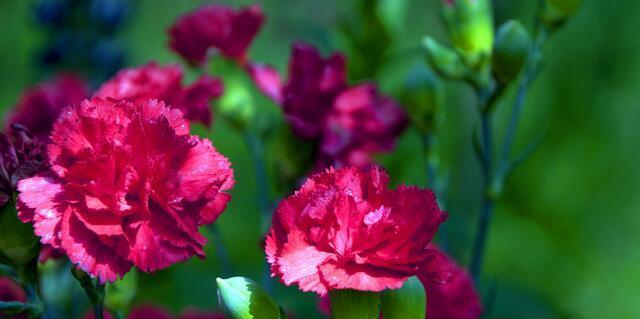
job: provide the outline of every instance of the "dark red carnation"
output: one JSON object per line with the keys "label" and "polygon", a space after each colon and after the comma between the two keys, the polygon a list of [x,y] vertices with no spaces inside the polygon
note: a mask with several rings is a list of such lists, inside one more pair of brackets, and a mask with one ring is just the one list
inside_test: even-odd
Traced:
{"label": "dark red carnation", "polygon": [[333,54],[325,60],[315,48],[307,45],[298,43],[293,46],[289,66],[288,80],[282,91],[282,107],[286,117],[295,133],[299,136],[306,139],[315,139],[320,137],[326,125],[326,120],[332,109],[335,97],[346,87],[346,77],[345,58],[340,54]]}
{"label": "dark red carnation", "polygon": [[0,208],[12,199],[15,192],[18,181],[25,178],[31,177],[47,169],[48,165],[46,149],[43,143],[32,138],[27,129],[21,125],[12,124],[10,136],[0,132]]}
{"label": "dark red carnation", "polygon": [[395,141],[407,125],[407,119],[401,107],[389,97],[381,95],[374,84],[368,83],[350,87],[346,85],[345,58],[338,53],[324,59],[314,47],[299,43],[294,45],[289,63],[289,73],[287,82],[283,87],[277,71],[270,67],[258,64],[250,64],[247,70],[260,90],[280,104],[286,117],[294,132],[298,137],[319,141],[316,169],[323,169],[330,166],[350,166],[365,167],[373,163],[372,154],[389,151],[393,148]]}
{"label": "dark red carnation", "polygon": [[226,317],[218,313],[210,312],[206,311],[190,310],[185,310],[179,317],[179,319],[225,319]]}
{"label": "dark red carnation", "polygon": [[166,311],[158,307],[151,305],[143,305],[137,307],[131,311],[127,317],[127,319],[170,319],[173,317]]}
{"label": "dark red carnation", "polygon": [[[91,308],[87,310],[83,318],[86,319],[95,319],[95,314],[92,308]],[[111,319],[113,318],[107,309],[103,310],[103,319]],[[151,317],[150,319],[152,319]]]}
{"label": "dark red carnation", "polygon": [[[27,302],[26,295],[23,289],[15,282],[11,279],[7,277],[0,276],[0,301],[6,302],[11,301]],[[19,315],[11,318],[18,319],[25,319],[28,317],[25,315]],[[2,310],[0,312],[0,317],[4,318]]]}
{"label": "dark red carnation", "polygon": [[253,39],[261,27],[264,21],[264,15],[259,5],[253,5],[237,10],[227,6],[214,4],[200,7],[180,17],[169,30],[170,40],[169,46],[188,61],[200,64],[206,62],[207,52],[211,49],[215,49],[225,56],[236,60],[243,65],[246,58],[246,52]]}
{"label": "dark red carnation", "polygon": [[67,74],[62,74],[57,76],[50,81],[39,84],[24,91],[19,101],[6,117],[6,131],[10,124],[17,123],[25,127],[37,138],[42,140],[46,140],[51,132],[54,123],[64,108],[70,105],[79,103],[89,95],[89,90],[85,82],[73,75]]}
{"label": "dark red carnation", "polygon": [[25,302],[27,301],[25,293],[23,289],[15,282],[11,279],[7,277],[0,276],[0,301],[14,301]]}
{"label": "dark red carnation", "polygon": [[287,285],[296,284],[304,291],[313,291],[323,296],[332,289],[351,289],[367,291],[379,291],[401,287],[405,280],[429,266],[440,254],[437,250],[427,247],[439,226],[448,215],[438,208],[434,194],[429,190],[403,186],[395,190],[388,189],[388,176],[378,168],[363,170],[351,166],[336,170],[330,169],[307,180],[300,190],[280,203],[273,218],[272,226],[267,237],[265,248],[273,276],[278,276]]}
{"label": "dark red carnation", "polygon": [[333,104],[332,112],[329,114],[320,145],[320,167],[349,165],[353,166],[364,167],[372,163],[371,154],[392,150],[395,140],[406,127],[407,119],[401,107],[388,97],[380,95],[375,85],[371,84],[363,84],[347,89],[338,95]]}
{"label": "dark red carnation", "polygon": [[134,265],[146,272],[162,269],[196,255],[204,257],[203,245],[207,241],[198,231],[199,225],[213,223],[224,209],[231,196],[224,192],[233,186],[233,172],[227,159],[218,153],[209,140],[189,135],[189,123],[184,120],[180,111],[166,107],[164,103],[151,100],[143,104],[95,98],[68,109],[60,118],[54,128],[48,152],[51,169],[19,183],[18,212],[22,221],[33,223],[36,235],[40,236],[42,243],[64,251],[72,263],[103,282],[115,280],[124,274]]}
{"label": "dark red carnation", "polygon": [[451,270],[452,275],[450,281],[444,284],[437,284],[430,281],[425,275],[419,276],[424,285],[427,296],[427,319],[479,319],[482,313],[482,308],[480,299],[475,289],[473,281],[469,274],[459,266],[450,260]]}
{"label": "dark red carnation", "polygon": [[180,109],[187,120],[198,121],[210,127],[212,119],[210,102],[223,94],[223,85],[220,79],[213,78],[206,75],[202,76],[189,86],[183,87],[181,83],[183,76],[182,69],[177,65],[160,66],[153,62],[137,68],[126,69],[119,72],[110,80],[103,84],[94,95],[94,97],[127,100],[137,104],[144,103],[150,99],[160,100],[173,107]]}

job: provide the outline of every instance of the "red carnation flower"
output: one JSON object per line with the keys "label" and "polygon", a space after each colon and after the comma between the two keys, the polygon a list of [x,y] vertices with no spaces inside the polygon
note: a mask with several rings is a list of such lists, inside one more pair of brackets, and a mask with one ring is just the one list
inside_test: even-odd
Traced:
{"label": "red carnation flower", "polygon": [[220,80],[204,75],[186,88],[181,85],[183,75],[182,70],[178,65],[170,65],[163,67],[153,62],[140,67],[123,70],[117,73],[113,78],[102,85],[94,95],[94,97],[107,98],[130,101],[136,104],[144,103],[151,98],[163,101],[167,104],[181,110],[186,119],[200,122],[207,126],[211,125],[211,109],[210,104],[211,100],[222,95],[224,86]]}
{"label": "red carnation flower", "polygon": [[22,221],[33,223],[36,235],[41,236],[41,242],[64,251],[73,263],[102,282],[113,281],[124,274],[134,265],[146,272],[162,269],[196,255],[204,257],[203,245],[207,241],[198,231],[199,225],[213,223],[225,208],[230,196],[224,192],[233,186],[233,172],[227,159],[218,153],[209,140],[189,135],[189,123],[184,120],[180,111],[166,107],[164,103],[151,100],[143,104],[95,98],[68,109],[60,118],[54,128],[48,150],[51,170],[19,182],[18,212]]}
{"label": "red carnation flower", "polygon": [[61,74],[49,82],[45,82],[25,90],[19,101],[6,117],[7,129],[10,124],[17,123],[25,127],[30,131],[32,135],[41,140],[46,140],[49,136],[56,120],[64,108],[69,105],[79,103],[89,95],[89,90],[85,82],[73,75],[67,74]]}
{"label": "red carnation flower", "polygon": [[424,285],[427,296],[427,319],[477,319],[481,317],[482,309],[480,299],[475,289],[473,281],[469,274],[454,262],[450,261],[451,269],[451,278],[448,283],[442,284],[436,284],[432,282],[425,276],[419,276]]}
{"label": "red carnation flower", "polygon": [[[323,173],[312,176],[295,194],[282,201],[275,212],[272,226],[266,240],[267,259],[271,266],[272,276],[278,276],[287,285],[296,284],[304,291],[313,291],[323,296],[331,289],[351,289],[369,291],[379,291],[401,287],[405,280],[417,274],[420,268],[431,271],[430,266],[441,255],[438,251],[427,247],[439,226],[448,215],[438,208],[434,194],[430,191],[401,185],[397,190],[388,190],[388,175],[375,167],[365,170],[349,167],[336,170],[330,169]],[[434,274],[433,278],[439,278],[440,274]]]}
{"label": "red carnation flower", "polygon": [[379,94],[375,85],[371,84],[363,84],[345,90],[335,99],[332,111],[329,115],[321,143],[320,162],[320,167],[349,165],[353,166],[364,167],[371,164],[371,158],[370,154],[378,152],[389,151],[393,148],[395,140],[406,127],[407,120],[402,108],[390,98]]}
{"label": "red carnation flower", "polygon": [[264,15],[259,5],[254,5],[238,10],[222,5],[205,5],[180,17],[169,30],[170,40],[169,46],[186,60],[195,63],[201,64],[205,62],[208,50],[214,48],[226,57],[234,59],[244,65],[247,49],[264,22]]}

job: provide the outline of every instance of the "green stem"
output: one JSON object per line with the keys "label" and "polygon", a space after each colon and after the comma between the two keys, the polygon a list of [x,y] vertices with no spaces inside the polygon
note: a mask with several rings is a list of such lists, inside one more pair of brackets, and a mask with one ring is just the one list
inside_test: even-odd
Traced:
{"label": "green stem", "polygon": [[215,245],[218,259],[222,268],[222,272],[223,276],[229,276],[233,271],[228,252],[227,253],[226,247],[222,241],[222,236],[219,229],[216,224],[211,224],[209,228]]}
{"label": "green stem", "polygon": [[[272,208],[269,184],[267,174],[266,165],[266,161],[264,157],[264,147],[262,142],[254,133],[246,131],[244,135],[245,142],[247,146],[253,163],[255,174],[257,193],[257,202],[260,213],[260,229],[261,233],[266,232],[271,222]],[[273,283],[270,274],[270,266],[265,262],[262,277],[262,285],[266,291],[270,293],[273,292]]]}
{"label": "green stem", "polygon": [[510,119],[502,145],[502,155],[500,161],[500,168],[498,174],[498,182],[503,184],[506,177],[509,166],[511,153],[518,125],[524,106],[527,95],[532,82],[538,75],[542,68],[541,53],[547,38],[547,30],[540,22],[536,34],[536,39],[529,52],[524,72],[519,83]]}
{"label": "green stem", "polygon": [[482,209],[480,213],[474,243],[472,248],[472,252],[470,270],[472,276],[476,281],[481,271],[486,243],[486,239],[494,205],[493,197],[489,196],[488,192],[491,186],[492,180],[493,154],[493,134],[491,117],[491,113],[487,112],[481,112],[482,142],[483,153],[481,163],[484,185]]}
{"label": "green stem", "polygon": [[247,145],[252,161],[254,168],[257,192],[257,202],[259,210],[261,214],[261,230],[264,231],[270,225],[271,212],[270,193],[266,167],[266,162],[264,156],[264,148],[261,140],[253,133],[249,132],[245,132],[244,136],[246,145]]}
{"label": "green stem", "polygon": [[[443,210],[446,210],[445,195],[445,190],[438,176],[437,168],[438,162],[435,149],[436,143],[436,137],[431,133],[424,133],[422,136],[422,144],[426,165],[425,169],[427,177],[427,187],[431,189],[436,195],[439,207]],[[440,239],[439,244],[441,249],[446,252],[449,251],[449,243],[447,234],[446,223],[440,226],[438,234]]]}
{"label": "green stem", "polygon": [[101,294],[101,298],[94,302],[92,299],[92,305],[94,313],[94,318],[97,319],[103,319],[104,307],[105,285],[103,284],[96,284],[96,290]]}
{"label": "green stem", "polygon": [[427,187],[436,191],[438,190],[439,184],[437,173],[437,161],[435,157],[435,149],[436,142],[435,138],[432,133],[424,133],[422,136],[422,144],[425,161],[426,165],[425,169],[427,178]]}
{"label": "green stem", "polygon": [[80,269],[72,268],[71,271],[74,277],[78,280],[85,292],[90,302],[91,302],[94,313],[96,319],[103,319],[104,304],[105,294],[105,284],[101,284],[97,279],[93,279],[86,273]]}

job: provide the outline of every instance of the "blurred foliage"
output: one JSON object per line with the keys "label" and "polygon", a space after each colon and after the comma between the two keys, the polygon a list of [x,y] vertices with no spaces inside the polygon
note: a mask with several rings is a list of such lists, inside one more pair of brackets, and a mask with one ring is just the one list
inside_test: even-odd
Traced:
{"label": "blurred foliage", "polygon": [[[546,67],[532,87],[516,142],[516,151],[548,129],[548,138],[534,155],[516,170],[498,204],[488,243],[485,273],[489,285],[480,288],[482,293],[496,296],[490,318],[640,318],[640,305],[635,298],[640,282],[640,253],[633,247],[640,242],[640,196],[640,169],[635,161],[640,157],[640,90],[635,88],[640,80],[640,44],[632,21],[640,17],[640,2],[629,0],[588,0],[550,40],[545,50]],[[349,56],[353,81],[373,77],[386,93],[400,99],[407,75],[426,64],[419,43],[425,34],[446,43],[437,0],[422,1],[414,0],[383,1],[382,8],[361,14],[362,1],[260,0],[268,20],[253,46],[249,56],[285,70],[291,44],[295,39],[313,43],[324,51],[341,50]],[[481,194],[480,171],[471,146],[471,136],[478,123],[472,91],[465,86],[444,82],[447,91],[442,122],[437,129],[441,173],[448,175],[449,189],[445,201],[451,216],[447,224],[450,252],[466,265]],[[223,120],[216,120],[212,131],[195,125],[194,132],[211,138],[220,151],[231,159],[237,180],[228,209],[217,222],[236,276],[245,276],[260,282],[264,260],[259,212],[254,199],[256,194],[254,172],[241,137]],[[24,87],[41,80],[36,53],[48,36],[32,20],[33,1],[1,0],[0,5],[0,67],[0,106],[4,112],[13,105]],[[218,309],[215,279],[223,270],[216,260],[216,245],[208,244],[206,260],[193,259],[152,275],[137,273],[138,291],[134,303],[148,302],[161,304],[175,312],[189,306],[207,309]],[[123,26],[120,40],[127,49],[129,66],[153,60],[164,63],[180,61],[167,47],[166,28],[181,14],[206,1],[138,0],[128,23]],[[403,135],[394,153],[380,157],[395,183],[426,185],[419,130],[412,128]],[[276,302],[301,318],[318,318],[315,296],[274,282]],[[531,31],[535,1],[495,0],[495,25],[517,18]],[[44,281],[45,290],[58,289],[80,290],[67,276]],[[504,129],[511,101],[508,96],[498,108],[498,134]],[[373,24],[386,31],[357,29],[362,19],[384,19],[389,25]],[[80,293],[70,293],[75,306],[87,301]],[[265,99],[256,99],[257,107],[276,108]],[[361,38],[353,45],[344,42],[349,33]],[[51,272],[67,273],[56,266],[49,266]],[[361,50],[373,50],[363,58]],[[235,0],[234,5],[250,3]]]}

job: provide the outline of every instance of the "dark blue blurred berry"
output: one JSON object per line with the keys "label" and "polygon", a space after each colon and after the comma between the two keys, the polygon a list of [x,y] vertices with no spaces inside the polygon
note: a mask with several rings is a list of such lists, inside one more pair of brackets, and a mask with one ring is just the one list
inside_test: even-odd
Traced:
{"label": "dark blue blurred berry", "polygon": [[89,13],[94,22],[103,28],[110,30],[114,30],[121,26],[127,15],[128,7],[128,0],[90,0]]}
{"label": "dark blue blurred berry", "polygon": [[95,68],[100,70],[108,76],[113,74],[125,65],[125,55],[120,45],[115,41],[108,39],[99,39],[93,46],[90,55],[90,59],[91,63]]}
{"label": "dark blue blurred berry", "polygon": [[35,5],[33,9],[33,13],[38,23],[44,26],[58,26],[62,25],[64,20],[65,16],[71,8],[70,7],[70,2],[67,0],[37,0]]}

